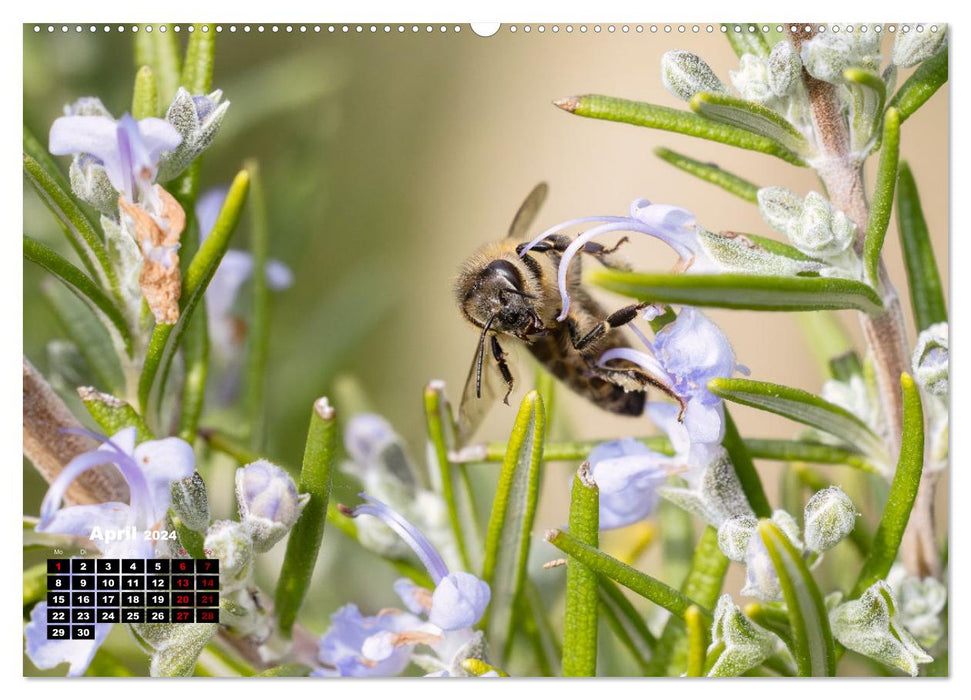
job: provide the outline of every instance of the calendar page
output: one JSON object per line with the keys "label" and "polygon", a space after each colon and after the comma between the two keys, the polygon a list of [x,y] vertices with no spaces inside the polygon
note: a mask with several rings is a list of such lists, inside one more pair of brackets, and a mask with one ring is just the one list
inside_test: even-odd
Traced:
{"label": "calendar page", "polygon": [[632,21],[500,23],[24,23],[23,28],[23,676],[93,677],[390,677],[947,677],[949,548],[949,24]]}

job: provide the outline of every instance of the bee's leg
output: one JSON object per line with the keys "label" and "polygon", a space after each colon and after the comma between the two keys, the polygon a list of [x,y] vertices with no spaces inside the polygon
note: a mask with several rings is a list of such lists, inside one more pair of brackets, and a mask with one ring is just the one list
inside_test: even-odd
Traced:
{"label": "bee's leg", "polygon": [[497,336],[493,335],[491,338],[492,353],[498,368],[506,384],[507,390],[502,402],[508,405],[508,398],[512,391],[514,386],[514,382],[512,374],[506,361],[506,355],[499,343]]}
{"label": "bee's leg", "polygon": [[604,380],[622,387],[627,391],[645,390],[649,386],[654,387],[677,402],[680,407],[678,418],[679,422],[683,419],[687,405],[684,399],[676,393],[673,389],[650,374],[636,367],[608,367],[597,365],[590,368],[592,373]]}
{"label": "bee's leg", "polygon": [[[600,263],[609,268],[625,270],[629,269],[629,265],[624,261],[613,258],[613,254],[624,244],[630,240],[625,235],[614,245],[608,248],[598,243],[592,241],[588,242],[582,247],[581,252],[596,258]],[[570,237],[560,234],[554,234],[531,247],[530,252],[546,252],[553,251],[561,253],[565,251],[574,240]],[[528,244],[524,243],[517,246],[517,255]]]}
{"label": "bee's leg", "polygon": [[604,320],[600,322],[591,330],[581,337],[575,321],[572,317],[567,320],[572,342],[575,349],[582,352],[596,341],[604,337],[609,331],[627,324],[634,320],[640,311],[652,304],[643,301],[642,303],[626,306],[611,314]]}

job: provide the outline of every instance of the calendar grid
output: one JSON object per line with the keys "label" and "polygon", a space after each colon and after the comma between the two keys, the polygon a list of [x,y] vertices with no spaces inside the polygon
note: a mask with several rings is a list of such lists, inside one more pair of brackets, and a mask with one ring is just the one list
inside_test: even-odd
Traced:
{"label": "calendar grid", "polygon": [[192,623],[219,622],[219,561],[215,559],[138,559],[73,558],[47,560],[47,639],[85,640],[94,638],[96,624],[131,623]]}

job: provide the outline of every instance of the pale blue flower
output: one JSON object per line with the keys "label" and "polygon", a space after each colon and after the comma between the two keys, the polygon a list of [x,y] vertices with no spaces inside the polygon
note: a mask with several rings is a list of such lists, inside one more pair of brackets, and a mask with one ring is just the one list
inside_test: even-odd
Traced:
{"label": "pale blue flower", "polygon": [[[41,504],[39,522],[35,529],[39,532],[73,535],[88,538],[98,529],[103,533],[119,532],[130,526],[136,526],[136,537],[95,541],[103,556],[114,558],[152,558],[156,540],[145,540],[140,533],[160,527],[170,506],[170,484],[191,475],[194,470],[194,455],[190,445],[177,437],[148,441],[136,445],[136,429],[132,426],[117,433],[94,450],[79,455],[69,462],[51,484]],[[65,662],[70,664],[69,676],[83,673],[110,629],[110,624],[95,625],[95,637],[91,640],[47,640],[46,601],[35,606],[31,613],[31,621],[25,628],[27,654],[38,668],[48,669]],[[129,490],[129,503],[114,502],[61,507],[63,498],[71,483],[90,468],[109,464],[117,467],[126,480]]]}
{"label": "pale blue flower", "polygon": [[571,304],[567,289],[567,271],[572,260],[590,240],[605,233],[625,231],[643,233],[662,240],[678,253],[680,260],[678,267],[683,270],[692,267],[693,272],[717,268],[704,251],[698,234],[699,230],[693,213],[675,206],[651,203],[644,198],[632,201],[629,217],[597,216],[576,218],[553,226],[537,236],[519,251],[523,256],[533,247],[549,236],[579,224],[599,222],[603,223],[577,236],[563,253],[558,271],[558,283],[562,300],[562,311],[557,320],[562,321],[566,319]]}
{"label": "pale blue flower", "polygon": [[676,320],[659,330],[653,342],[637,332],[650,353],[630,348],[614,348],[602,354],[598,361],[602,366],[612,360],[621,359],[638,365],[665,382],[684,401],[683,406],[664,402],[649,402],[645,410],[653,422],[667,434],[675,450],[675,457],[663,455],[630,438],[597,446],[589,457],[594,480],[600,491],[600,528],[605,529],[620,527],[648,517],[656,506],[659,488],[663,486],[669,473],[682,472],[691,485],[696,485],[710,465],[719,458],[720,450],[710,449],[719,446],[724,435],[724,408],[721,400],[708,389],[707,383],[711,378],[731,376],[739,367],[728,339],[718,327],[700,312],[690,307],[683,307]]}
{"label": "pale blue flower", "polygon": [[428,571],[435,586],[434,592],[423,589],[407,579],[398,579],[394,588],[410,612],[386,610],[373,617],[363,616],[355,605],[346,605],[332,616],[332,626],[321,639],[319,657],[321,662],[335,668],[339,675],[396,675],[411,661],[415,645],[424,644],[431,648],[442,667],[454,665],[456,651],[465,648],[476,635],[471,628],[481,619],[490,600],[489,585],[468,572],[449,572],[440,554],[422,533],[397,512],[374,498],[360,494],[366,502],[352,509],[341,508],[350,517],[370,515],[380,519],[407,543]]}
{"label": "pale blue flower", "polygon": [[[35,529],[39,532],[74,535],[88,538],[96,527],[104,531],[135,525],[139,530],[156,529],[163,521],[169,508],[171,483],[189,476],[194,472],[194,455],[191,446],[183,440],[173,437],[136,444],[136,428],[128,427],[106,440],[96,449],[82,454],[70,461],[51,484],[41,504],[39,523]],[[90,468],[109,463],[118,468],[128,483],[129,503],[112,502],[61,507],[63,498],[71,483]],[[111,542],[98,540],[98,545],[103,555],[109,557],[152,557],[152,542],[139,538]]]}
{"label": "pale blue flower", "polygon": [[141,201],[154,202],[157,198],[153,189],[160,159],[164,153],[174,151],[183,139],[170,123],[162,119],[148,117],[137,121],[126,113],[117,121],[108,116],[71,115],[58,118],[51,127],[49,138],[49,151],[55,155],[86,154],[98,160],[104,167],[111,185],[130,202]]}
{"label": "pale blue flower", "polygon": [[[234,312],[234,307],[241,288],[252,277],[254,265],[252,254],[246,251],[230,249],[226,251],[205,292],[205,299],[210,339],[216,352],[225,359],[234,358],[241,350],[244,337],[240,320]],[[209,190],[200,197],[196,204],[195,211],[201,241],[205,240],[214,225],[228,193],[228,188],[221,187]],[[288,289],[293,283],[293,274],[285,264],[277,260],[270,260],[266,262],[265,273],[268,287],[272,290]]]}
{"label": "pale blue flower", "polygon": [[310,498],[309,494],[299,494],[293,479],[282,468],[265,460],[258,460],[236,470],[235,480],[236,493],[241,522],[251,537],[258,552],[266,552],[288,533],[296,522]]}
{"label": "pale blue flower", "polygon": [[97,650],[107,637],[112,627],[110,623],[94,623],[94,637],[88,640],[57,639],[47,640],[47,614],[48,606],[46,602],[40,602],[31,611],[30,621],[24,628],[27,655],[35,666],[40,669],[51,669],[63,663],[69,663],[68,676],[81,676],[90,664]]}
{"label": "pale blue flower", "polygon": [[599,490],[599,525],[601,530],[617,528],[645,519],[652,514],[659,500],[658,488],[667,480],[667,470],[672,461],[670,457],[652,450],[632,437],[599,444],[589,453],[589,460],[592,476]]}

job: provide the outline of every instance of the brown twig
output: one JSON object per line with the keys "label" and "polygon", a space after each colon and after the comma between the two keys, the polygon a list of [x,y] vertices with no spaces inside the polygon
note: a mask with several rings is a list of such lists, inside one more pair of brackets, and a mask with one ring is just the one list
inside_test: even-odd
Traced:
{"label": "brown twig", "polygon": [[[809,100],[812,119],[820,153],[812,164],[824,185],[830,200],[836,208],[844,212],[856,225],[858,234],[854,246],[858,253],[862,253],[869,214],[860,158],[852,152],[847,121],[834,85],[814,78],[803,68],[803,80]],[[899,453],[903,427],[903,400],[900,379],[902,373],[910,372],[910,355],[899,297],[881,259],[878,271],[880,289],[884,310],[880,315],[859,314],[864,337],[873,360],[887,423],[885,439],[892,455]],[[919,576],[939,575],[941,566],[934,531],[933,513],[934,491],[937,479],[934,475],[926,475],[922,480],[918,496],[914,505],[902,545],[902,556],[909,573]],[[803,42],[808,40],[816,33],[812,25],[798,24],[798,29],[790,34],[794,48],[799,52]]]}

